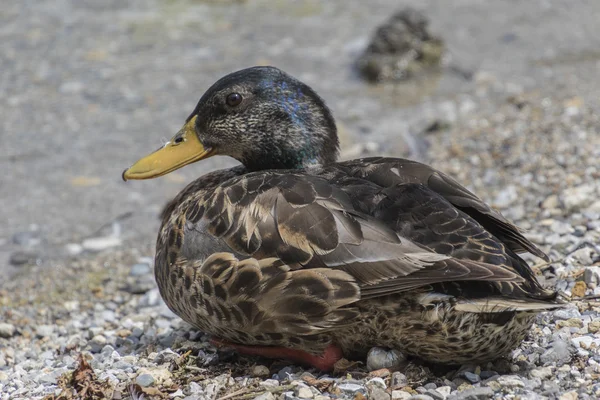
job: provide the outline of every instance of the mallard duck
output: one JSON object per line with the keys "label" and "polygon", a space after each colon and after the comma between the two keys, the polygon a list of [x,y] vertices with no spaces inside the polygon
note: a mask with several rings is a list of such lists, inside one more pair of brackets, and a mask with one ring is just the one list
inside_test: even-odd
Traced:
{"label": "mallard duck", "polygon": [[391,348],[430,362],[456,364],[487,361],[506,354],[523,340],[537,313],[562,306],[555,292],[542,288],[520,253],[527,252],[548,261],[547,256],[520,233],[513,224],[448,175],[426,165],[405,159],[377,157],[338,162],[338,140],[334,118],[325,103],[311,88],[275,67],[254,67],[229,74],[212,85],[201,98],[181,130],[160,149],[136,162],[123,173],[123,180],[155,178],[200,160],[217,155],[231,156],[242,164],[233,168],[211,172],[190,183],[164,210],[156,247],[155,274],[160,293],[171,310],[194,327],[215,337],[215,343],[231,345],[243,353],[286,358],[328,371],[340,357],[361,358],[374,346]]}

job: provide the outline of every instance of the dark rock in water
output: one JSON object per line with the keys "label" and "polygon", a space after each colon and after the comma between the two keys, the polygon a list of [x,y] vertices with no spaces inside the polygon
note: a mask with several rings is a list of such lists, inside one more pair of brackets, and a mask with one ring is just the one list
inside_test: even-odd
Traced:
{"label": "dark rock in water", "polygon": [[9,263],[14,266],[33,265],[37,264],[40,259],[40,255],[35,252],[27,251],[16,251],[11,254],[9,259]]}
{"label": "dark rock in water", "polygon": [[42,242],[42,238],[41,233],[37,230],[28,231],[20,232],[15,233],[12,238],[13,243],[21,246],[28,247],[32,247],[38,245]]}
{"label": "dark rock in water", "polygon": [[443,41],[431,35],[427,30],[428,20],[423,14],[411,8],[407,8],[394,15],[384,24],[378,28],[365,52],[358,58],[357,65],[364,78],[371,82],[388,81],[398,81],[407,79],[423,71],[434,68],[440,64],[444,49]]}

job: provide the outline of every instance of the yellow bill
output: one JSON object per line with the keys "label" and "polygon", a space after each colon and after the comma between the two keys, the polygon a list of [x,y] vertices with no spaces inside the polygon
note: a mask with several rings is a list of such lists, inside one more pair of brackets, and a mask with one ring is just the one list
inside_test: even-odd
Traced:
{"label": "yellow bill", "polygon": [[174,137],[161,148],[145,157],[140,159],[129,168],[124,171],[122,176],[125,181],[132,179],[148,179],[158,177],[169,173],[191,163],[210,157],[214,154],[214,150],[210,148],[205,148],[199,140],[195,131],[195,122],[197,117],[193,116]]}

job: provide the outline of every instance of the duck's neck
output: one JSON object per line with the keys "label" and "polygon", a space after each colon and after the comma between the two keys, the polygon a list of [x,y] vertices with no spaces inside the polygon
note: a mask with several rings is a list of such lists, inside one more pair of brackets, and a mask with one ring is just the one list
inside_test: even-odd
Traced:
{"label": "duck's neck", "polygon": [[323,117],[311,124],[305,122],[301,124],[287,125],[285,132],[271,132],[271,134],[264,134],[260,136],[260,141],[254,149],[250,149],[238,160],[250,171],[256,171],[274,169],[301,169],[316,165],[326,165],[337,161],[339,147],[335,123],[329,114],[327,119]]}

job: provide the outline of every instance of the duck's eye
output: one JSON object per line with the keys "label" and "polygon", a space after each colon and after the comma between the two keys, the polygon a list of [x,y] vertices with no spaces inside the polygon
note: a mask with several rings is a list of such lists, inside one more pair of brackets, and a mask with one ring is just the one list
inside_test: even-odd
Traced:
{"label": "duck's eye", "polygon": [[238,106],[242,101],[242,96],[238,93],[232,93],[227,96],[226,101],[227,105],[228,105],[232,107]]}
{"label": "duck's eye", "polygon": [[183,137],[178,137],[173,141],[177,144],[182,143],[183,141]]}

